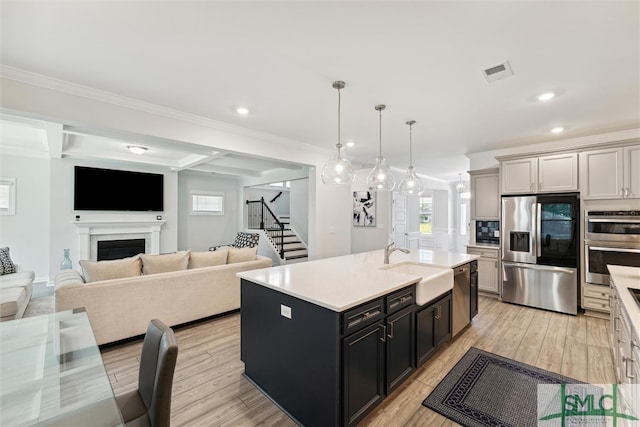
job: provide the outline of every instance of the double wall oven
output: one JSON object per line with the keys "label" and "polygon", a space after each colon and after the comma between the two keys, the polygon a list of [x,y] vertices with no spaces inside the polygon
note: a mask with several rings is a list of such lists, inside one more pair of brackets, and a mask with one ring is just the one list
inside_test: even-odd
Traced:
{"label": "double wall oven", "polygon": [[609,286],[609,274],[607,264],[640,267],[640,211],[587,211],[585,221],[585,278],[587,283]]}

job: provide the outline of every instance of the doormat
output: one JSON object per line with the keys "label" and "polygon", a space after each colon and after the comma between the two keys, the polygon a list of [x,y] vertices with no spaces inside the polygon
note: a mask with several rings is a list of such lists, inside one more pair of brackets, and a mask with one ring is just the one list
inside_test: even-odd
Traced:
{"label": "doormat", "polygon": [[[423,405],[464,426],[472,427],[489,426],[512,426],[522,427],[544,425],[538,417],[538,400],[544,405],[541,412],[548,414],[550,410],[562,413],[559,389],[568,393],[602,395],[602,389],[567,377],[472,347],[468,351],[423,402]],[[549,384],[553,386],[538,388],[539,384]],[[569,384],[566,389],[559,384]]]}

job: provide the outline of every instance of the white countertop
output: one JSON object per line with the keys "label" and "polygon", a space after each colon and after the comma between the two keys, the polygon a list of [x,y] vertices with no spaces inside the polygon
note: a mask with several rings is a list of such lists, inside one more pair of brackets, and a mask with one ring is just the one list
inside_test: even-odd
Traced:
{"label": "white countertop", "polygon": [[[237,276],[284,293],[335,311],[340,312],[407,286],[420,280],[421,276],[382,270],[384,254],[383,250],[369,252],[311,261],[237,273]],[[476,255],[440,252],[427,250],[413,250],[408,254],[397,251],[390,255],[390,264],[412,262],[440,268],[453,268],[480,258]]]}
{"label": "white countertop", "polygon": [[614,285],[617,289],[620,296],[620,301],[623,308],[626,312],[630,320],[636,336],[640,338],[640,306],[638,305],[628,289],[631,288],[640,289],[640,268],[614,265],[607,265]]}

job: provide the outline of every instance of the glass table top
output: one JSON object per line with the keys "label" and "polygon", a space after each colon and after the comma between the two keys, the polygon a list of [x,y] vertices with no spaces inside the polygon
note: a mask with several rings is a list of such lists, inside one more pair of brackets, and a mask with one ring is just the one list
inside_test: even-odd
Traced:
{"label": "glass table top", "polygon": [[58,312],[53,314],[0,322],[0,425],[14,426],[31,425],[54,425],[67,426],[72,425],[115,426],[123,424],[118,406],[86,313],[83,309]]}

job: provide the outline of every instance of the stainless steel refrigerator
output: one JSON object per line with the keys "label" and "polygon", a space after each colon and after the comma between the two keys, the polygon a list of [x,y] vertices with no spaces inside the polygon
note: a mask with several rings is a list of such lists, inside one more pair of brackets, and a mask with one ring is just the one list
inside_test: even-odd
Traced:
{"label": "stainless steel refrigerator", "polygon": [[579,251],[579,228],[577,220],[579,208],[578,194],[569,194],[518,196],[502,196],[502,227],[501,250],[502,263],[501,280],[501,297],[502,301],[576,315],[579,298],[578,273]]}

